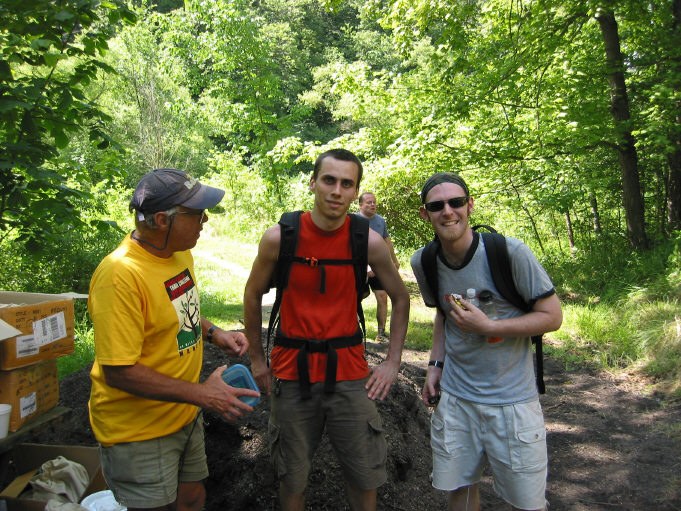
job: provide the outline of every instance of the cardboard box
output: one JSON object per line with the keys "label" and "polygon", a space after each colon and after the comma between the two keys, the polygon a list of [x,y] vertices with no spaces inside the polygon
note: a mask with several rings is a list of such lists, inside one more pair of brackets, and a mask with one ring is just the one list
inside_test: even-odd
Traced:
{"label": "cardboard box", "polygon": [[27,443],[14,446],[9,455],[16,477],[0,494],[0,500],[4,499],[7,505],[7,511],[43,511],[47,502],[17,498],[28,488],[30,480],[43,463],[61,456],[84,466],[90,479],[89,484],[79,501],[95,492],[107,489],[101,470],[98,451],[98,447],[89,447],[65,445],[48,445]]}
{"label": "cardboard box", "polygon": [[45,360],[73,353],[74,349],[74,305],[72,296],[47,294],[0,291],[0,340],[0,358],[0,370],[9,370],[30,365]]}
{"label": "cardboard box", "polygon": [[9,427],[9,431],[16,432],[23,424],[32,420],[53,408],[59,403],[59,386],[56,360],[49,360],[41,363],[8,371],[0,371],[0,402],[12,405]]}

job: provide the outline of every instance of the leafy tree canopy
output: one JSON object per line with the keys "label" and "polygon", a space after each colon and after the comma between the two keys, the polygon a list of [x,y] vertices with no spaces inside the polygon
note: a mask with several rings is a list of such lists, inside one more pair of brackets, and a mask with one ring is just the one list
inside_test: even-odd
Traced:
{"label": "leafy tree canopy", "polygon": [[74,208],[74,200],[82,193],[69,182],[69,169],[56,166],[52,160],[75,133],[84,130],[91,142],[105,148],[112,142],[103,127],[107,117],[86,92],[87,86],[98,77],[98,73],[111,71],[101,58],[108,48],[107,41],[121,23],[133,23],[136,17],[122,0],[65,0],[57,4],[49,0],[5,0],[0,5],[0,16],[3,20],[0,36],[0,231],[4,236],[9,233],[37,249],[49,236],[53,227],[63,224],[79,224],[79,214]]}

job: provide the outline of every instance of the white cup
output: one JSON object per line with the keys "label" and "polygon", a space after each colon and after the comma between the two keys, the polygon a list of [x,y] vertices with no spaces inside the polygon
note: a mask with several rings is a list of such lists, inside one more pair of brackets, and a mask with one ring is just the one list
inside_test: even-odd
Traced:
{"label": "white cup", "polygon": [[9,428],[9,424],[12,407],[10,404],[0,404],[0,439],[7,437]]}

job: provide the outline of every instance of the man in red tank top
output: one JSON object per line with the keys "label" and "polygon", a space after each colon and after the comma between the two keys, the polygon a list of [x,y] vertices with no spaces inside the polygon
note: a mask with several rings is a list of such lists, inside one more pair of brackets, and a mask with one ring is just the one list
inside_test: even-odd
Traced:
{"label": "man in red tank top", "polygon": [[[328,355],[324,351],[304,353],[309,371],[310,395],[302,395],[299,383],[299,363],[300,349],[275,343],[269,368],[260,338],[262,329],[262,297],[268,291],[277,262],[281,240],[281,227],[277,224],[264,233],[245,289],[244,302],[246,333],[251,342],[249,350],[253,373],[262,391],[271,396],[270,441],[273,465],[280,484],[279,492],[282,511],[304,511],[305,491],[314,452],[325,430],[340,463],[346,485],[348,502],[352,511],[372,511],[376,509],[376,489],[386,481],[386,447],[381,418],[373,401],[386,397],[398,373],[409,314],[409,295],[392,260],[387,245],[378,233],[369,229],[368,262],[383,284],[392,302],[390,341],[387,358],[375,368],[368,367],[362,342],[334,349],[337,356],[336,382],[331,393],[325,385]],[[278,336],[316,344],[355,337],[359,329],[354,271],[353,265],[327,266],[323,270],[313,265],[293,264],[282,300]],[[351,259],[349,208],[357,197],[363,170],[360,160],[349,150],[335,149],[323,153],[316,160],[310,186],[315,199],[313,209],[301,215],[295,256],[319,259]]]}

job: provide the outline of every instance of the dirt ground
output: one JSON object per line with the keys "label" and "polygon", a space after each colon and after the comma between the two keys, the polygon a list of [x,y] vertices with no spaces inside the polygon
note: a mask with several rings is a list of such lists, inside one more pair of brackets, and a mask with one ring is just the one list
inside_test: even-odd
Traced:
{"label": "dirt ground", "polygon": [[[647,382],[635,376],[613,376],[584,369],[568,369],[546,356],[545,369],[547,392],[541,399],[546,418],[550,467],[547,495],[552,511],[681,510],[681,403],[665,401],[646,391]],[[400,375],[387,400],[378,404],[386,426],[389,451],[389,481],[379,489],[378,508],[382,510],[414,511],[446,509],[446,496],[430,486],[429,411],[419,399],[428,353],[405,351]],[[233,426],[207,413],[206,447],[211,474],[206,483],[208,494],[206,510],[277,510],[276,486],[270,466],[266,441],[268,401],[264,400],[250,416]],[[87,418],[87,402],[90,385],[87,369],[62,380],[60,404],[72,410],[61,422],[43,431],[31,441],[56,444],[95,444]],[[337,464],[328,444],[324,442],[317,454],[308,492],[308,510],[347,510]],[[508,509],[493,493],[490,476],[486,476],[481,487],[484,510]],[[235,363],[208,345],[204,376],[223,363]],[[386,346],[369,342],[367,347],[370,364],[377,364]]]}

